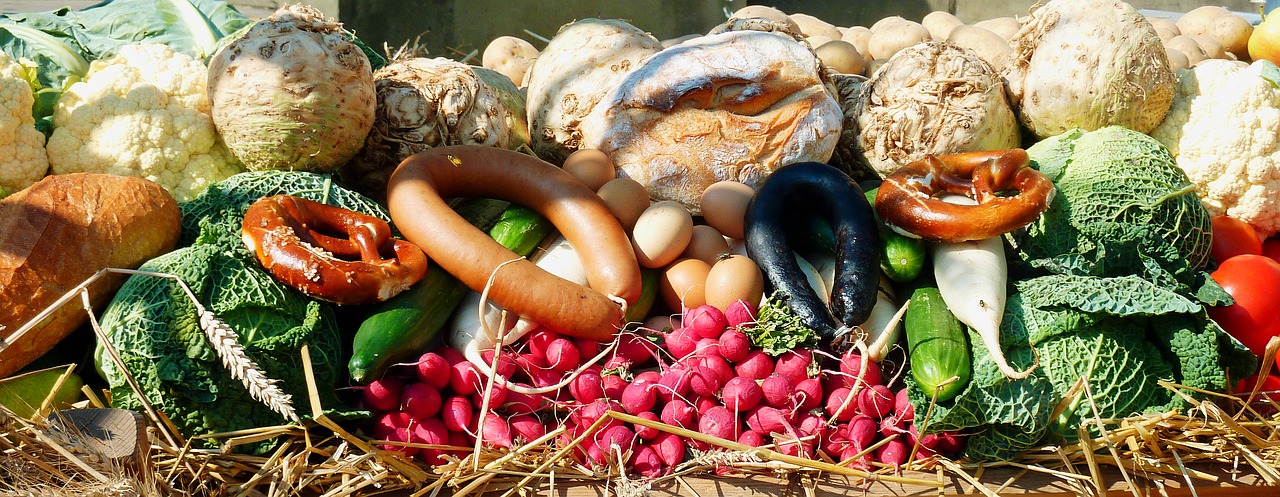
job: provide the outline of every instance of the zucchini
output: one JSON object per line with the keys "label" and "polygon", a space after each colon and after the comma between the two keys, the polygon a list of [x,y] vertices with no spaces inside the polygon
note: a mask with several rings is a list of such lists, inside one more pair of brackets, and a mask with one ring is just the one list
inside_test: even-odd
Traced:
{"label": "zucchini", "polygon": [[936,394],[937,401],[942,402],[951,400],[964,390],[969,383],[972,372],[972,351],[969,345],[967,332],[963,324],[949,311],[937,287],[918,287],[912,294],[910,304],[903,320],[908,343],[909,362],[913,379],[925,394],[932,397]]}
{"label": "zucchini", "polygon": [[[851,328],[866,320],[875,302],[879,279],[879,233],[873,210],[856,183],[834,167],[815,161],[782,166],[768,176],[748,205],[745,217],[745,240],[748,254],[760,267],[766,278],[768,294],[778,290],[787,295],[788,306],[804,324],[815,331],[824,343],[831,344],[843,328]],[[795,224],[792,220],[818,216],[830,225],[835,238],[836,273],[828,303],[824,303],[809,285],[795,258],[788,228]]]}
{"label": "zucchini", "polygon": [[[434,263],[422,280],[409,289],[388,300],[377,305],[359,327],[353,341],[353,351],[348,366],[351,377],[355,382],[367,382],[382,376],[390,365],[409,360],[427,349],[438,336],[455,309],[470,289]],[[455,208],[460,215],[479,228],[489,230],[499,243],[521,255],[527,255],[552,229],[550,222],[526,207],[512,206],[507,202],[489,199],[474,199],[465,202]]]}

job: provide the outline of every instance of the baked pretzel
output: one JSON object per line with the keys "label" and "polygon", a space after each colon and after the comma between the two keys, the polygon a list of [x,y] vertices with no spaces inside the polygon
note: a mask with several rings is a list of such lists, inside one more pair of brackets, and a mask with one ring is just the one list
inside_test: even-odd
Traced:
{"label": "baked pretzel", "polygon": [[[1028,154],[1022,149],[971,152],[938,156],[928,155],[923,159],[898,168],[883,181],[876,198],[876,209],[882,219],[893,228],[928,240],[952,242],[987,239],[1024,227],[1039,217],[1049,207],[1055,188],[1050,178],[1030,167]],[[969,196],[979,204],[971,206],[947,203],[934,196],[943,192]]]}
{"label": "baked pretzel", "polygon": [[372,216],[288,195],[278,195],[257,200],[249,208],[242,223],[242,239],[266,270],[285,283],[312,297],[338,304],[362,304],[383,301],[406,289],[424,276],[427,268],[427,259],[422,250],[410,242],[393,239],[387,222]]}

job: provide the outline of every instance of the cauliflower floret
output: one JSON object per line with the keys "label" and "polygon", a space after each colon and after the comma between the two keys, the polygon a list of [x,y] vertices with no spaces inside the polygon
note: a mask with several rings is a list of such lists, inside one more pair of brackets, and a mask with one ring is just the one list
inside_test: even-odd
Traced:
{"label": "cauliflower floret", "polygon": [[19,62],[0,51],[0,190],[13,192],[23,189],[44,177],[50,168],[44,147],[45,137],[35,126],[32,110],[34,99],[30,84],[24,77],[24,69]]}
{"label": "cauliflower floret", "polygon": [[1226,215],[1248,222],[1263,238],[1280,232],[1280,152],[1280,90],[1276,86],[1280,81],[1273,81],[1280,73],[1272,62],[1260,61],[1246,67],[1235,62],[1223,60],[1206,60],[1193,68],[1178,71],[1175,99],[1163,123],[1151,133],[1176,156],[1178,164],[1197,187],[1200,198],[1213,215]]}
{"label": "cauliflower floret", "polygon": [[55,129],[48,143],[49,162],[53,173],[94,172],[143,177],[161,184],[180,202],[190,199],[210,185],[244,170],[219,139],[210,115],[206,90],[207,68],[198,60],[157,43],[123,46],[114,57],[93,62],[84,80],[70,86],[59,100],[53,116]]}

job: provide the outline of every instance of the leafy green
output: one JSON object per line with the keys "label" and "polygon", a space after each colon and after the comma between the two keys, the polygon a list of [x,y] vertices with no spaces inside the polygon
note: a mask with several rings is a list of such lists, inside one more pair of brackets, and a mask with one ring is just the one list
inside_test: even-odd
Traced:
{"label": "leafy green", "polygon": [[83,78],[89,66],[84,49],[74,37],[75,26],[66,18],[68,8],[48,13],[22,15],[14,14],[0,16],[0,50],[26,65],[32,66],[29,73],[35,77],[30,78],[35,99],[32,110],[38,128],[47,135],[52,134],[52,116],[55,104],[65,88]]}
{"label": "leafy green", "polygon": [[228,2],[217,0],[112,0],[81,10],[74,16],[79,28],[76,32],[78,39],[94,59],[108,57],[120,46],[131,43],[144,42],[166,44],[176,51],[201,59],[211,56],[217,48],[220,39],[253,23]]}
{"label": "leafy green", "polygon": [[779,291],[767,297],[758,312],[756,323],[745,331],[754,346],[761,348],[769,355],[776,356],[799,347],[812,348],[818,344],[818,337],[815,331],[804,324],[800,318],[794,314],[787,304],[788,298],[785,293]]}
{"label": "leafy green", "polygon": [[1028,304],[1037,307],[1071,306],[1088,313],[1103,313],[1121,316],[1197,312],[1202,308],[1199,304],[1176,292],[1159,286],[1137,275],[1128,275],[1116,277],[1101,277],[1068,275],[1050,275],[1026,279],[1016,282],[1017,290],[1024,295]]}

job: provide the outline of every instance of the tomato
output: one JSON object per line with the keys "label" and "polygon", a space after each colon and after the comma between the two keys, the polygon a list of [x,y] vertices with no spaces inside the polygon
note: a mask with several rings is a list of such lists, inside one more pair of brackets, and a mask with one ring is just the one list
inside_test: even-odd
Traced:
{"label": "tomato", "polygon": [[1227,216],[1213,216],[1212,221],[1212,237],[1211,256],[1220,263],[1231,257],[1242,254],[1262,254],[1262,241],[1253,228],[1246,222]]}
{"label": "tomato", "polygon": [[1280,336],[1280,263],[1260,255],[1244,254],[1224,260],[1210,276],[1233,297],[1235,303],[1230,306],[1209,308],[1209,314],[1221,327],[1256,354],[1261,357],[1270,338],[1274,336]]}
{"label": "tomato", "polygon": [[[1263,380],[1263,384],[1261,388],[1259,398],[1264,397],[1269,398],[1274,401],[1280,401],[1280,377],[1273,375],[1267,375]],[[1242,399],[1246,398],[1253,388],[1259,376],[1255,375],[1239,382],[1234,390],[1234,394]]]}
{"label": "tomato", "polygon": [[1280,262],[1280,235],[1269,238],[1263,242],[1261,254],[1274,260]]}

